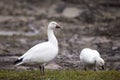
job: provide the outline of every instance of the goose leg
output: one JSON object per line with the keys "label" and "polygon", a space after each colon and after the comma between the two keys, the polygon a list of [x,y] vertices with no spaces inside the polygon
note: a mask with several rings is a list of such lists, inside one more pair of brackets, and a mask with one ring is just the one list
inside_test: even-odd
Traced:
{"label": "goose leg", "polygon": [[87,70],[87,66],[85,64],[83,67],[86,72]]}
{"label": "goose leg", "polygon": [[42,68],[43,72],[42,70],[43,75],[45,75],[45,69],[43,64],[42,66]]}
{"label": "goose leg", "polygon": [[42,71],[42,75],[44,75],[44,65],[41,65]]}
{"label": "goose leg", "polygon": [[84,67],[84,70],[87,71],[87,67]]}
{"label": "goose leg", "polygon": [[42,70],[41,65],[39,65],[40,73],[41,74],[42,74]]}
{"label": "goose leg", "polygon": [[99,70],[97,68],[97,64],[95,60],[94,71],[95,71]]}
{"label": "goose leg", "polygon": [[43,75],[42,72],[42,65],[39,65],[40,73],[42,75]]}
{"label": "goose leg", "polygon": [[44,66],[42,65],[39,66],[40,70],[40,74],[43,75],[44,75]]}
{"label": "goose leg", "polygon": [[83,68],[86,72],[88,69],[87,65],[88,66],[89,65],[85,64],[84,63]]}

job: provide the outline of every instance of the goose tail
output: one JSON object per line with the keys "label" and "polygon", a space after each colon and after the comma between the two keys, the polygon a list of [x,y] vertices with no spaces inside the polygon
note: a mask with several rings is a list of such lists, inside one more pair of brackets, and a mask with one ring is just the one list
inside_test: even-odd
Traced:
{"label": "goose tail", "polygon": [[17,59],[14,63],[15,66],[17,66],[23,63],[22,60],[23,62],[23,58],[19,58],[21,59]]}

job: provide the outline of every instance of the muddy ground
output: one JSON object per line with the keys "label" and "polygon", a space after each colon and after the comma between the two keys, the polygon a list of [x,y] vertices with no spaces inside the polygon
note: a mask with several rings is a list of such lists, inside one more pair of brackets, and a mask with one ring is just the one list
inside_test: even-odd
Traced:
{"label": "muddy ground", "polygon": [[[0,0],[0,64],[1,62],[0,67],[2,69],[14,69],[13,63],[17,58],[23,54],[30,48],[36,44],[40,42],[46,41],[47,39],[46,31],[48,23],[53,20],[58,22],[62,25],[62,29],[55,31],[55,33],[59,42],[59,54],[56,58],[56,59],[50,62],[46,67],[46,68],[55,69],[81,69],[81,65],[79,61],[79,54],[82,49],[86,47],[87,47],[98,50],[103,58],[106,62],[106,66],[107,70],[120,70],[120,0],[99,0],[101,1],[95,0],[56,0],[4,0]],[[22,66],[19,66],[18,69],[31,69],[29,68],[31,67],[26,65],[26,67]],[[33,69],[37,69],[37,65],[33,66],[31,66]]]}

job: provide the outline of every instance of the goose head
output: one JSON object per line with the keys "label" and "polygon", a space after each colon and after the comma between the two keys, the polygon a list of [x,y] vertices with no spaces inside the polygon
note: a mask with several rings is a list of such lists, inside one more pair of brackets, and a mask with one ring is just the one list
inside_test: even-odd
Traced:
{"label": "goose head", "polygon": [[60,26],[57,22],[53,21],[49,23],[48,28],[48,29],[52,29],[52,30],[56,28],[60,28]]}
{"label": "goose head", "polygon": [[101,67],[103,71],[105,68],[105,63],[103,59],[102,58],[98,58],[96,61],[97,65]]}

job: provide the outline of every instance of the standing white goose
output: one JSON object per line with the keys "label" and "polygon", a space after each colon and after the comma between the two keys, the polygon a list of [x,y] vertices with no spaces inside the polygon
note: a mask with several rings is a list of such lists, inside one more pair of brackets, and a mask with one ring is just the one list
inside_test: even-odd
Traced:
{"label": "standing white goose", "polygon": [[54,29],[56,28],[60,28],[60,25],[56,22],[53,21],[49,23],[47,33],[48,37],[48,41],[46,42],[40,43],[34,46],[30,49],[23,55],[17,59],[14,63],[15,66],[17,66],[24,63],[36,63],[40,64],[40,67],[39,65],[41,73],[43,76],[44,74],[44,65],[43,64],[48,62],[52,60],[57,56],[58,52],[58,42],[54,34]]}
{"label": "standing white goose", "polygon": [[98,65],[99,66],[103,68],[101,69],[104,69],[104,65],[105,63],[103,59],[101,57],[98,51],[97,50],[93,50],[89,48],[84,48],[81,52],[79,58],[80,56],[80,61],[84,66],[85,70],[89,67],[93,67],[91,68],[95,67],[94,70],[97,70]]}

